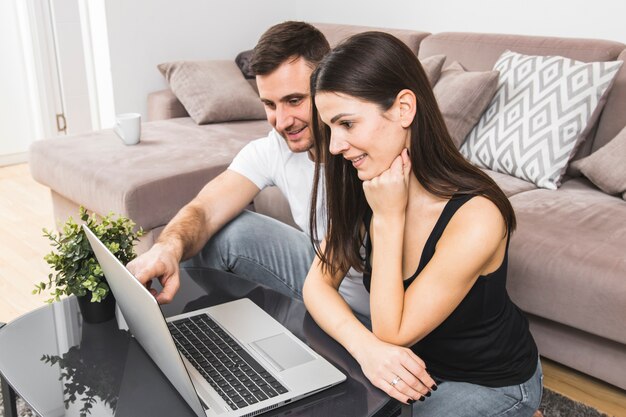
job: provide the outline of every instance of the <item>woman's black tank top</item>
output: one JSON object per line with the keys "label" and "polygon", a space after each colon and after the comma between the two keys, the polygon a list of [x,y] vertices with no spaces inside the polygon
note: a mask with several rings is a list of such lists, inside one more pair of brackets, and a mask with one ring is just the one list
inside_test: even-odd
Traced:
{"label": "woman's black tank top", "polygon": [[[510,299],[506,290],[506,280],[508,257],[508,242],[503,262],[497,270],[487,275],[479,277],[469,292],[453,312],[436,329],[410,348],[426,362],[428,373],[442,380],[461,381],[492,387],[499,387],[520,384],[528,380],[536,370],[538,355],[537,347],[530,333],[527,319],[521,311]],[[427,240],[416,272],[403,283],[406,290],[434,255],[437,243],[453,215],[462,205],[473,197],[472,195],[458,195],[449,200]],[[365,219],[367,234],[365,239],[366,253],[363,281],[366,289],[370,291],[371,269],[370,261],[372,246],[369,238],[370,212]]]}

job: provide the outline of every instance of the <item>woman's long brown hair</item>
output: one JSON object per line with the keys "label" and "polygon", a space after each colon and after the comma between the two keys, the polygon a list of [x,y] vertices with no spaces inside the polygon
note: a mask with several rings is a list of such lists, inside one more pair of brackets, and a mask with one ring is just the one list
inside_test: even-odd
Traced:
{"label": "woman's long brown hair", "polygon": [[[383,113],[392,106],[399,92],[404,89],[410,89],[416,96],[416,114],[411,126],[410,156],[413,173],[421,185],[432,194],[444,198],[450,198],[456,194],[482,195],[492,201],[503,215],[509,232],[514,230],[516,223],[513,209],[507,197],[489,176],[471,164],[460,154],[449,134],[426,75],[416,56],[403,42],[389,34],[381,32],[366,32],[353,36],[331,51],[321,62],[311,76],[311,95],[314,104],[315,95],[321,92],[331,92],[340,93],[378,105]],[[363,271],[363,261],[360,252],[363,242],[361,228],[365,214],[369,209],[357,171],[341,155],[335,156],[329,152],[330,138],[330,128],[321,121],[317,109],[313,104],[312,126],[315,139],[314,150],[316,158],[310,220],[311,238],[324,269],[334,275],[339,271],[345,271],[350,267]],[[327,236],[324,251],[319,245],[324,236],[318,236],[316,225],[318,220],[317,205],[320,180],[323,175],[325,192],[322,201],[325,211]]]}

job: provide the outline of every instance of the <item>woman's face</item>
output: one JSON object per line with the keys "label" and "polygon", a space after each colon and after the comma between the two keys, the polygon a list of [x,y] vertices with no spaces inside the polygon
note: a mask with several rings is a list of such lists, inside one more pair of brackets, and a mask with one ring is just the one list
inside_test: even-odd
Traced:
{"label": "woman's face", "polygon": [[329,126],[331,131],[331,137],[329,150],[334,155],[341,155],[352,163],[362,181],[369,180],[380,175],[384,171],[388,169],[393,161],[409,143],[410,129],[402,126],[401,119],[401,106],[397,103],[384,112],[377,104],[364,101],[345,94],[329,92],[321,92],[315,96],[315,104],[323,122]]}

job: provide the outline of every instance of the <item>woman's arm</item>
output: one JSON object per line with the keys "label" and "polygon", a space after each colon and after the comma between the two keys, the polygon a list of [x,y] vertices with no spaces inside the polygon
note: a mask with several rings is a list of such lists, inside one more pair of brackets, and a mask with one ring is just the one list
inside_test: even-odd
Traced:
{"label": "woman's arm", "polygon": [[402,263],[402,246],[404,230],[399,230],[402,224],[395,216],[374,216],[372,226],[375,242],[372,260],[371,307],[373,333],[382,340],[398,345],[411,346],[428,334],[446,319],[465,297],[479,276],[497,269],[502,261],[506,245],[506,225],[500,212],[494,204],[486,198],[478,196],[465,203],[451,219],[438,243],[434,256],[405,292],[403,288]]}
{"label": "woman's arm", "polygon": [[351,355],[355,356],[357,348],[373,336],[369,331],[354,315],[350,307],[339,293],[338,289],[345,274],[341,270],[335,278],[326,273],[322,272],[321,262],[317,256],[306,278],[303,289],[303,298],[308,311],[322,329],[346,348]]}
{"label": "woman's arm", "polygon": [[[337,291],[343,278],[343,271],[334,277],[322,272],[320,259],[316,258],[306,279],[303,290],[304,301],[309,312],[322,329],[341,344],[359,363],[366,377],[376,386],[391,396],[402,402],[419,399],[428,393],[435,383],[426,371],[424,362],[409,349],[382,342],[356,319],[350,308]],[[395,385],[390,384],[397,377],[401,378]]]}

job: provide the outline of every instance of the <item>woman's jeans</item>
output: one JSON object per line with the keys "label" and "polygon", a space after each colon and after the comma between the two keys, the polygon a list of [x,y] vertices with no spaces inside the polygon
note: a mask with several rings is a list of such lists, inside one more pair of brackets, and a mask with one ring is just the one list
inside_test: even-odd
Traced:
{"label": "woman's jeans", "polygon": [[426,417],[494,417],[498,416],[509,417],[531,417],[540,405],[543,388],[543,375],[539,361],[534,375],[527,381],[519,385],[508,386],[500,388],[491,388],[469,383],[448,381],[444,381],[439,384],[437,391],[433,391],[431,395],[424,402],[417,401],[413,406],[413,416]]}

